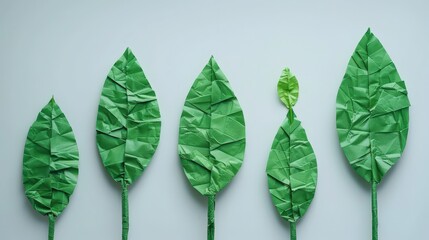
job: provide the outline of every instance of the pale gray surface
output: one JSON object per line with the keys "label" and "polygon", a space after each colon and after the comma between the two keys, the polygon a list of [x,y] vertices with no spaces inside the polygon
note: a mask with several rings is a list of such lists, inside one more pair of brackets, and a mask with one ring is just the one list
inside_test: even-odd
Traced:
{"label": "pale gray surface", "polygon": [[0,188],[0,240],[47,240],[47,219],[34,211],[24,195],[21,177],[23,148],[28,129],[41,109],[53,94],[73,127],[80,151],[80,173],[78,183],[69,205],[57,221],[56,240],[119,240],[121,232],[121,202],[120,189],[106,173],[99,159],[95,142],[95,125],[98,102],[104,80],[110,68],[127,46],[132,48],[158,96],[162,117],[162,134],[159,147],[149,168],[130,190],[130,239],[162,240],[166,239],[199,240],[206,238],[206,200],[190,187],[182,171],[177,154],[177,142],[179,119],[187,92],[212,53],[229,79],[244,111],[247,128],[247,147],[244,164],[232,183],[217,197],[216,214],[216,240],[259,239],[282,240],[289,238],[289,226],[279,218],[268,194],[265,167],[272,140],[287,111],[276,96],[276,85],[283,66],[289,66],[299,79],[300,95],[295,111],[301,120],[316,153],[319,169],[317,192],[311,207],[298,226],[298,239],[355,240],[370,239],[371,225],[369,186],[351,170],[340,149],[335,129],[335,97],[350,57],[356,45],[369,26],[384,45],[407,84],[411,103],[409,136],[406,150],[402,158],[386,177],[379,188],[379,235],[382,240],[429,239],[429,206],[429,162],[427,158],[429,130],[428,97],[429,18],[427,1],[301,1],[197,0],[163,1],[16,1],[0,2],[0,141],[1,145]]}

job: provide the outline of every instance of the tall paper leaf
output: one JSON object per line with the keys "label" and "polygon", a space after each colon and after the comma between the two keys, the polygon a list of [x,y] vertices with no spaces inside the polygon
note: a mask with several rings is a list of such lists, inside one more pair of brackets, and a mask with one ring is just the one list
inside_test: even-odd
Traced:
{"label": "tall paper leaf", "polygon": [[305,131],[293,112],[292,106],[297,102],[299,88],[296,77],[287,68],[283,70],[278,86],[278,93],[280,98],[289,110],[288,115],[279,129],[274,139],[269,156],[266,169],[268,180],[268,185],[272,200],[282,218],[290,222],[291,239],[296,240],[296,223],[306,212],[314,197],[317,180],[317,165],[316,158],[311,145],[308,140]]}
{"label": "tall paper leaf", "polygon": [[350,164],[355,171],[372,186],[373,240],[378,239],[377,199],[376,190],[377,185],[388,171],[399,159],[405,147],[408,129],[408,117],[410,104],[407,95],[405,84],[400,77],[392,61],[380,42],[369,29],[359,43],[348,64],[347,70],[339,89],[337,97],[336,118],[337,130],[341,146]]}
{"label": "tall paper leaf", "polygon": [[155,94],[131,50],[127,49],[121,57],[114,65],[110,71],[104,84],[99,104],[96,128],[97,130],[97,145],[104,166],[112,178],[122,186],[122,195],[123,227],[122,240],[128,239],[128,230],[129,226],[128,217],[128,185],[132,184],[143,172],[149,163],[158,145],[160,136],[160,112]]}
{"label": "tall paper leaf", "polygon": [[208,208],[208,240],[214,239],[214,213],[215,195],[229,183],[236,174],[241,166],[244,157],[245,143],[245,126],[243,114],[240,106],[231,88],[227,79],[212,56],[209,62],[195,81],[188,94],[180,120],[179,141],[179,154],[185,174],[192,186],[201,194],[208,197],[209,201]]}
{"label": "tall paper leaf", "polygon": [[77,183],[78,169],[78,160],[79,156],[76,141],[72,129],[67,120],[64,114],[52,98],[48,104],[43,108],[30,128],[27,138],[25,146],[23,162],[23,180],[25,192],[33,207],[37,211],[41,214],[49,216],[49,239],[54,240],[54,233],[55,221],[69,203],[69,197],[73,192]]}

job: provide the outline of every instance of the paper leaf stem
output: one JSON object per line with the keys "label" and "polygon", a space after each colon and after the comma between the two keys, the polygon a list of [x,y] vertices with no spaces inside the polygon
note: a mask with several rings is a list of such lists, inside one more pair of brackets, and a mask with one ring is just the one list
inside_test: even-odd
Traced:
{"label": "paper leaf stem", "polygon": [[75,138],[72,129],[67,120],[64,114],[52,98],[48,104],[43,108],[29,130],[25,146],[23,162],[23,180],[25,192],[33,207],[37,211],[41,214],[49,216],[49,239],[54,240],[54,228],[56,219],[69,203],[69,198],[73,192],[77,183],[79,154]]}
{"label": "paper leaf stem", "polygon": [[368,28],[368,30],[356,48],[349,62],[345,75],[338,91],[336,109],[336,124],[340,143],[345,155],[353,169],[364,179],[371,184],[373,196],[373,240],[378,239],[377,227],[378,221],[377,217],[376,190],[377,185],[388,171],[398,160],[404,150],[407,139],[410,103],[408,99],[405,84],[400,77],[392,61],[380,42]]}
{"label": "paper leaf stem", "polygon": [[231,88],[227,79],[212,56],[209,62],[195,81],[190,90],[187,96],[180,121],[179,140],[179,154],[185,174],[192,186],[200,193],[209,198],[208,240],[214,239],[214,209],[215,195],[229,183],[241,167],[244,156],[245,144],[245,126],[243,114],[240,106]]}
{"label": "paper leaf stem", "polygon": [[311,145],[308,140],[305,131],[302,127],[300,122],[293,113],[292,106],[296,103],[298,95],[298,83],[295,77],[290,73],[289,69],[285,69],[280,79],[278,86],[279,97],[289,109],[288,117],[284,120],[275,137],[272,145],[267,164],[266,171],[268,178],[268,185],[272,200],[281,217],[290,222],[291,240],[296,240],[296,223],[306,212],[314,197],[317,181],[317,165],[316,158]]}
{"label": "paper leaf stem", "polygon": [[128,239],[128,185],[132,184],[143,172],[148,165],[159,143],[161,122],[159,109],[155,93],[152,89],[142,69],[130,49],[126,49],[124,53],[111,69],[106,79],[102,91],[98,111],[97,122],[96,126],[97,132],[97,144],[100,156],[107,171],[112,178],[122,186],[122,195],[123,227],[122,240]]}

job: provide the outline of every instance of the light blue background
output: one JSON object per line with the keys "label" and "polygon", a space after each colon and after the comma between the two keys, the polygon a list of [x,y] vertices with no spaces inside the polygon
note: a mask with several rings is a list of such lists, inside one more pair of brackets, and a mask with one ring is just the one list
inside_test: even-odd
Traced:
{"label": "light blue background", "polygon": [[309,210],[297,227],[299,240],[354,240],[371,239],[370,187],[351,170],[340,149],[335,129],[335,97],[351,54],[369,26],[386,48],[407,85],[411,102],[409,139],[404,155],[379,186],[379,234],[381,240],[429,240],[429,163],[428,158],[429,118],[427,102],[429,90],[429,1],[364,0],[360,1],[215,0],[147,1],[42,1],[1,0],[0,5],[0,207],[0,240],[47,240],[47,219],[34,211],[25,197],[21,178],[23,149],[28,129],[41,109],[53,94],[70,121],[76,136],[80,152],[80,173],[78,183],[69,205],[56,222],[56,240],[119,240],[121,232],[121,202],[120,189],[105,172],[99,159],[95,142],[95,123],[99,98],[104,80],[110,68],[128,46],[133,50],[158,96],[162,117],[162,134],[159,147],[149,168],[130,190],[130,239],[159,240],[169,239],[186,240],[206,239],[206,200],[190,187],[182,171],[177,154],[178,124],[185,97],[195,78],[213,54],[231,83],[245,114],[247,129],[247,147],[244,164],[230,186],[218,195],[216,209],[216,239],[221,240],[283,240],[289,238],[289,227],[278,215],[268,194],[265,167],[272,140],[286,113],[276,94],[276,85],[283,67],[289,66],[300,82],[300,97],[295,109],[305,128],[317,156],[319,171],[317,194]]}

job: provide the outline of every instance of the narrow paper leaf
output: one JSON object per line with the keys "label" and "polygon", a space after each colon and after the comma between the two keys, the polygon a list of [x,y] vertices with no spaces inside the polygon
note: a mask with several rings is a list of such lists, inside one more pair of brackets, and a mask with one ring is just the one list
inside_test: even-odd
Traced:
{"label": "narrow paper leaf", "polygon": [[339,89],[337,97],[336,118],[337,130],[341,146],[350,164],[357,173],[368,182],[374,182],[379,183],[388,170],[398,161],[405,147],[408,130],[408,115],[410,106],[404,81],[402,81],[391,59],[378,39],[368,30],[359,43],[349,62],[344,78]]}
{"label": "narrow paper leaf", "polygon": [[110,71],[104,84],[99,104],[96,129],[97,129],[97,145],[103,164],[110,175],[115,181],[121,184],[122,190],[122,239],[127,240],[129,225],[128,218],[128,193],[127,186],[133,183],[143,172],[148,165],[159,143],[161,122],[159,109],[155,93],[152,89],[142,69],[130,49],[126,49],[125,53],[121,57],[114,65]]}
{"label": "narrow paper leaf", "polygon": [[37,211],[41,214],[49,216],[50,224],[49,239],[53,239],[54,227],[55,218],[61,214],[69,202],[69,198],[76,186],[78,173],[78,160],[79,156],[76,141],[71,127],[62,111],[52,98],[48,104],[43,108],[29,130],[25,146],[23,162],[23,180],[25,192],[33,207]]}
{"label": "narrow paper leaf", "polygon": [[245,126],[243,114],[240,106],[231,88],[227,79],[212,56],[212,58],[195,81],[188,94],[180,120],[179,143],[179,154],[183,168],[188,179],[191,184],[197,191],[206,196],[215,195],[229,183],[241,167],[244,156],[245,142]]}
{"label": "narrow paper leaf", "polygon": [[295,222],[305,214],[314,196],[317,182],[317,165],[316,158],[311,145],[308,140],[305,131],[302,127],[300,121],[295,118],[292,123],[287,117],[279,128],[272,145],[267,165],[268,184],[273,202],[282,218],[290,222]]}

